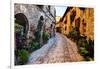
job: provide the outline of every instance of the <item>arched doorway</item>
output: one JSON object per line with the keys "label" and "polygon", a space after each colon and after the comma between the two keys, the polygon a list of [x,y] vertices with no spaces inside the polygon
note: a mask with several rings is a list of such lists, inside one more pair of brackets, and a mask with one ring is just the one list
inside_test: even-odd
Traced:
{"label": "arched doorway", "polygon": [[19,14],[16,14],[14,18],[15,18],[15,22],[14,26],[15,24],[14,30],[15,28],[15,43],[16,49],[20,49],[25,48],[23,47],[27,45],[25,45],[26,43],[26,38],[29,26],[28,20],[26,16],[22,13],[17,13]]}

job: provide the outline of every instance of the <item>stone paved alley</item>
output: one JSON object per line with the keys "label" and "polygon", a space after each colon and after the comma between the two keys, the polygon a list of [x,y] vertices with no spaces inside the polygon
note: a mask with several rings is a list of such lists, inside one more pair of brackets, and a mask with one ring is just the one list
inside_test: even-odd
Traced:
{"label": "stone paved alley", "polygon": [[74,62],[81,61],[83,58],[82,57],[78,52],[77,45],[73,42],[70,40],[65,36],[59,33],[56,33],[55,37],[53,37],[50,39],[49,39],[48,43],[43,46],[43,47],[36,51],[32,53],[29,57],[28,64],[35,64],[50,63],[57,63],[70,62]]}

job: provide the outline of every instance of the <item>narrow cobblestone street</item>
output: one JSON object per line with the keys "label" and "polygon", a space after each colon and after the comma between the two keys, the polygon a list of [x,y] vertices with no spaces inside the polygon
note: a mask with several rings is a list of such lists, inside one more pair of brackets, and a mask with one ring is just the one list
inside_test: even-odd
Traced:
{"label": "narrow cobblestone street", "polygon": [[59,63],[68,62],[72,62],[76,61],[74,62],[81,61],[83,58],[82,57],[78,52],[78,50],[76,44],[74,43],[65,36],[59,33],[56,33],[55,37],[54,37],[50,39],[49,39],[48,43],[43,46],[43,47],[36,51],[32,53],[29,57],[28,65],[29,64],[35,64],[50,63]]}

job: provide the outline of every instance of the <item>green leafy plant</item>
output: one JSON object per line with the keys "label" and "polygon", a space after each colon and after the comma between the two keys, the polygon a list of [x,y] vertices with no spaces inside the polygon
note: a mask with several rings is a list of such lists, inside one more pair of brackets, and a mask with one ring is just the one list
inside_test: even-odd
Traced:
{"label": "green leafy plant", "polygon": [[83,55],[87,54],[89,52],[85,49],[87,48],[81,47],[80,48],[80,53]]}
{"label": "green leafy plant", "polygon": [[79,36],[78,31],[76,31],[76,27],[73,27],[72,31],[68,33],[70,34],[66,35],[70,38],[72,38],[70,39],[77,43]]}
{"label": "green leafy plant", "polygon": [[89,39],[91,40],[87,40],[86,36],[85,35],[83,36],[80,35],[78,31],[77,31],[75,27],[74,26],[71,32],[68,32],[70,33],[66,36],[69,38],[74,41],[77,45],[79,53],[83,56],[85,61],[93,61],[94,59],[94,40]]}
{"label": "green leafy plant", "polygon": [[25,64],[28,60],[28,55],[29,57],[28,51],[27,51],[23,49],[22,50],[18,50],[18,54],[19,60],[18,64],[22,64],[21,65]]}
{"label": "green leafy plant", "polygon": [[49,33],[47,32],[43,32],[43,40],[45,44],[49,38]]}
{"label": "green leafy plant", "polygon": [[38,42],[32,42],[32,45],[31,46],[35,49],[39,49],[40,47]]}
{"label": "green leafy plant", "polygon": [[31,41],[30,46],[29,50],[28,48],[29,52],[32,52],[40,48],[39,42],[33,41]]}
{"label": "green leafy plant", "polygon": [[89,44],[88,44],[86,39],[81,39],[78,41],[78,45],[81,45],[79,46],[79,50],[81,54],[81,55],[86,56],[89,52],[88,53],[88,48]]}
{"label": "green leafy plant", "polygon": [[94,50],[93,45],[94,47],[93,43],[92,45],[85,39],[81,39],[78,41],[79,51],[82,56],[83,56],[85,61],[93,61],[94,58],[93,53],[94,55]]}
{"label": "green leafy plant", "polygon": [[87,61],[94,61],[94,58],[92,58],[88,56],[84,59]]}

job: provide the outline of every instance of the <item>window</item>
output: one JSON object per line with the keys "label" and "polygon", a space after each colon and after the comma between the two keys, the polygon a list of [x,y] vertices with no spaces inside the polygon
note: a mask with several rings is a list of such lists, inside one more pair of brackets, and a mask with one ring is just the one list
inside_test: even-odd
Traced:
{"label": "window", "polygon": [[83,31],[85,34],[86,30],[86,23],[84,19],[82,21],[83,27]]}
{"label": "window", "polygon": [[66,19],[64,23],[66,24],[67,23]]}
{"label": "window", "polygon": [[73,22],[76,15],[76,11],[73,10],[71,13],[70,18],[71,24]]}
{"label": "window", "polygon": [[75,22],[76,30],[79,31],[80,23],[80,17],[76,19]]}

